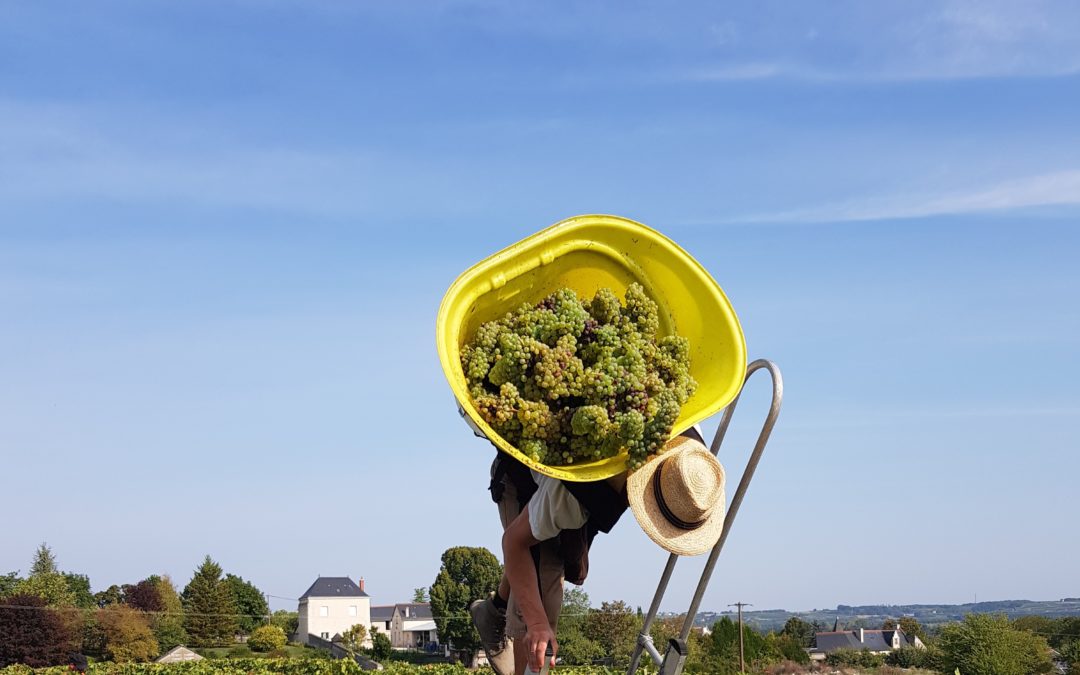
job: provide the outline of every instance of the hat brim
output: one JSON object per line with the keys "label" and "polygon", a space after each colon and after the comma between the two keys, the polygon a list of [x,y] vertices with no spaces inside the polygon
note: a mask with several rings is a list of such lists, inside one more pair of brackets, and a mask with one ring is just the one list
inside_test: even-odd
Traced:
{"label": "hat brim", "polygon": [[[696,556],[713,548],[719,539],[723,528],[726,509],[726,495],[722,481],[720,494],[716,504],[703,524],[692,530],[681,529],[666,519],[657,503],[653,485],[653,478],[661,463],[675,453],[682,452],[695,447],[705,447],[697,441],[686,437],[678,437],[669,442],[667,449],[650,460],[639,469],[629,474],[626,486],[628,500],[632,511],[640,526],[653,541],[666,550],[681,556]],[[721,465],[721,476],[725,474]]]}

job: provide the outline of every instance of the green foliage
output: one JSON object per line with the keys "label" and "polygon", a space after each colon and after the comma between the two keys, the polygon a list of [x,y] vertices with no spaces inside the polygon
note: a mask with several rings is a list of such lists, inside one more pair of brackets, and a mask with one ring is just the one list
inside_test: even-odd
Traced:
{"label": "green foliage", "polygon": [[428,589],[425,587],[419,587],[414,589],[414,593],[412,602],[417,603],[428,603],[429,601]]}
{"label": "green foliage", "polygon": [[761,660],[770,662],[779,661],[786,661],[801,664],[806,664],[810,663],[810,657],[800,638],[787,634],[768,633],[765,637],[765,644]]}
{"label": "green foliage", "polygon": [[[236,658],[167,664],[133,664],[95,663],[89,665],[88,675],[316,675],[364,675],[368,673],[352,660]],[[395,661],[384,664],[384,675],[475,675],[475,671],[471,671],[459,664],[447,664],[417,665]],[[600,667],[558,667],[559,675],[618,675],[616,670]],[[0,675],[30,675],[35,671],[20,665],[0,669]],[[38,670],[38,675],[72,675],[65,666]]]}
{"label": "green foliage", "polygon": [[264,594],[257,587],[238,576],[230,574],[226,574],[224,582],[232,595],[236,613],[240,615],[238,619],[239,630],[243,633],[249,633],[266,620],[270,613]]}
{"label": "green foliage", "polygon": [[114,584],[110,586],[104,591],[100,591],[94,594],[95,606],[103,608],[112,605],[123,603],[125,599],[122,587]]}
{"label": "green foliage", "polygon": [[[691,673],[710,673],[715,671],[706,660],[706,654],[707,650],[705,642],[706,638],[700,628],[691,631],[686,641],[688,655],[685,663],[684,672]],[[672,638],[678,637],[685,619],[685,614],[676,617],[656,618],[650,628],[650,634],[656,647],[661,653],[665,653]]]}
{"label": "green foliage", "polygon": [[430,589],[431,608],[440,640],[458,649],[474,651],[480,646],[479,639],[468,612],[468,606],[472,601],[486,596],[497,589],[502,573],[502,568],[497,558],[484,547],[455,547],[447,550],[442,554],[440,571]]}
{"label": "green foliage", "polygon": [[287,636],[292,636],[298,631],[298,613],[294,611],[282,610],[276,610],[271,617],[271,623],[280,627]]}
{"label": "green foliage", "polygon": [[[726,616],[712,625],[712,633],[705,639],[707,653],[706,660],[709,665],[716,668],[718,672],[738,672],[739,662],[739,632],[737,624]],[[770,654],[764,637],[749,626],[743,625],[743,638],[745,661],[749,664],[759,661],[766,661],[775,654]]]}
{"label": "green foliage", "polygon": [[886,665],[909,669],[913,668],[936,669],[941,665],[941,652],[932,646],[922,649],[909,646],[905,646],[886,655],[885,660]]}
{"label": "green foliage", "polygon": [[950,672],[957,668],[965,675],[1025,675],[1050,672],[1053,666],[1049,654],[1049,647],[1044,637],[1029,632],[1015,629],[1003,615],[969,614],[962,622],[944,627],[937,642],[943,654],[943,667]]}
{"label": "green foliage", "polygon": [[150,628],[144,613],[124,605],[118,605],[97,611],[97,621],[103,632],[105,640],[105,656],[118,663],[147,661],[157,656],[159,652],[159,646]]}
{"label": "green foliage", "polygon": [[74,646],[71,622],[66,619],[63,613],[46,609],[46,600],[38,595],[16,594],[6,598],[0,609],[0,668],[15,663],[39,667],[65,663],[68,654]]}
{"label": "green foliage", "polygon": [[1052,618],[1037,616],[1027,616],[1016,619],[1012,623],[1013,627],[1019,630],[1025,630],[1046,637],[1048,642],[1051,647],[1060,651],[1065,644],[1073,641],[1080,640],[1080,616],[1071,616]]}
{"label": "green foliage", "polygon": [[559,646],[559,656],[563,663],[570,665],[577,664],[589,664],[604,656],[602,646],[585,636],[584,627],[586,618],[591,609],[590,602],[587,593],[579,587],[570,587],[564,592],[563,602],[557,629],[557,639]]}
{"label": "green foliage", "polygon": [[15,587],[15,592],[19,594],[33,595],[43,598],[49,607],[69,607],[75,605],[76,597],[69,586],[68,580],[57,569],[55,558],[47,545],[43,542],[36,553],[29,576]]}
{"label": "green foliage", "polygon": [[227,653],[228,658],[233,659],[237,659],[246,658],[252,656],[252,649],[245,645],[237,645],[229,649]]}
{"label": "green foliage", "polygon": [[839,649],[827,655],[826,660],[827,665],[840,667],[844,666],[866,668],[878,668],[884,665],[884,657],[879,654],[875,654],[867,650],[843,649]]}
{"label": "green foliage", "polygon": [[68,589],[73,597],[75,606],[82,609],[93,609],[97,607],[91,588],[89,579],[87,575],[77,574],[65,571],[62,575],[66,582]]}
{"label": "green foliage", "polygon": [[221,578],[222,569],[207,555],[182,593],[185,615],[183,624],[193,645],[206,646],[230,643],[238,629],[236,610],[233,593]]}
{"label": "green foliage", "polygon": [[341,639],[342,645],[347,649],[354,651],[359,651],[367,647],[368,633],[367,627],[362,624],[355,624],[341,634]]}
{"label": "green foliage", "polygon": [[22,580],[17,571],[14,571],[4,575],[0,575],[0,599],[4,598],[14,593],[17,586]]}
{"label": "green foliage", "polygon": [[151,615],[150,625],[162,652],[168,651],[178,645],[187,643],[188,636],[184,626],[183,604],[171,580],[167,575],[150,577],[154,580],[155,589],[161,609],[158,613]]}
{"label": "green foliage", "polygon": [[1074,639],[1061,645],[1059,651],[1063,660],[1068,666],[1068,675],[1080,675],[1080,639]]}
{"label": "green foliage", "polygon": [[503,318],[481,325],[461,352],[461,362],[477,412],[502,436],[536,461],[556,466],[610,457],[625,448],[631,468],[636,468],[667,441],[679,410],[698,385],[689,374],[689,344],[677,335],[657,338],[659,322],[657,305],[636,282],[626,289],[624,306],[610,289],[600,289],[590,303],[583,303],[571,289],[560,288],[536,305],[524,304]]}
{"label": "green foliage", "polygon": [[898,619],[888,618],[883,621],[881,627],[882,630],[894,630],[898,620],[901,630],[907,635],[912,635],[916,636],[924,643],[928,641],[928,637],[924,629],[915,617],[905,616]]}
{"label": "green foliage", "polygon": [[599,645],[604,655],[611,657],[616,667],[627,665],[636,643],[636,637],[641,628],[641,621],[636,613],[623,601],[603,602],[600,608],[591,610],[587,615],[584,627],[585,636]]}
{"label": "green foliage", "polygon": [[781,635],[786,636],[796,641],[801,647],[808,648],[814,645],[815,634],[817,632],[816,626],[797,617],[794,616],[788,619],[780,633]]}
{"label": "green foliage", "polygon": [[382,662],[389,658],[393,652],[392,644],[389,637],[382,633],[378,628],[373,626],[371,629],[371,639],[372,645],[368,652],[371,658],[377,661]]}
{"label": "green foliage", "polygon": [[247,645],[253,650],[259,652],[267,652],[285,647],[287,640],[285,633],[279,626],[268,624],[257,627],[253,630],[248,638]]}

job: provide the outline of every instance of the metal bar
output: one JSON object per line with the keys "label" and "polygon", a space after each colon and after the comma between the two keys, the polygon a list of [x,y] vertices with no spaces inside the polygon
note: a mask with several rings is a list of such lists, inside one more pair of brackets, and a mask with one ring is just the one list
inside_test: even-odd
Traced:
{"label": "metal bar", "polygon": [[646,653],[647,652],[658,667],[663,663],[663,657],[656,648],[651,637],[652,636],[643,636],[639,643]]}
{"label": "metal bar", "polygon": [[[660,604],[665,593],[678,558],[676,554],[670,554],[648,612],[645,619],[632,656],[628,672],[631,675],[635,672],[638,666],[643,646],[643,641],[647,640],[651,644],[650,628],[659,610]],[[658,655],[651,654],[655,661]],[[660,661],[655,662],[660,666]]]}
{"label": "metal bar", "polygon": [[[754,372],[763,368],[768,370],[772,378],[773,390],[771,406],[731,505],[726,513],[724,526],[719,541],[713,549],[703,572],[682,628],[680,639],[685,642],[693,625],[704,591],[707,586],[717,559],[722,548],[768,439],[777,419],[782,401],[783,381],[778,367],[770,361],[762,359],[749,364],[743,386]],[[649,634],[649,630],[657,614],[679,556],[671,553],[666,565],[633,653],[627,675],[634,675],[639,665],[642,651],[647,651],[656,663],[662,666],[662,662]],[[741,395],[741,391],[724,410],[721,422],[709,449],[716,456],[722,444]],[[681,672],[681,663],[674,669]]]}
{"label": "metal bar", "polygon": [[[686,640],[692,627],[705,590],[708,585],[717,560],[726,540],[775,424],[781,407],[783,392],[783,381],[778,367],[770,361],[761,359],[750,364],[744,383],[756,371],[764,368],[771,374],[773,388],[772,400],[769,412],[763,425],[734,497],[726,515],[720,538],[712,550],[706,564],[686,616],[680,635],[681,639]],[[717,433],[718,439],[722,441],[721,431],[726,432],[726,427],[723,423]],[[730,421],[730,413],[725,413],[725,421]],[[737,398],[729,407],[733,410],[737,402]],[[718,445],[714,439],[714,445]]]}

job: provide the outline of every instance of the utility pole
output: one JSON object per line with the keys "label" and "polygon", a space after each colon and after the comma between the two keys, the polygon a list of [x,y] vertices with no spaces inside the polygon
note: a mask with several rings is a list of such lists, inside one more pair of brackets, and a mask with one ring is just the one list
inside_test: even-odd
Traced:
{"label": "utility pole", "polygon": [[754,606],[750,603],[736,602],[727,606],[737,606],[738,610],[739,651],[740,661],[740,673],[745,674],[744,643],[742,609],[745,606]]}

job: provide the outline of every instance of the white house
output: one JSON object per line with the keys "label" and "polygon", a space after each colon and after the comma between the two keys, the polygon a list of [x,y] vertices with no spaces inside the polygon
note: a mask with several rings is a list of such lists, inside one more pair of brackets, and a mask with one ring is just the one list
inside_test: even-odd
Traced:
{"label": "white house", "polygon": [[313,635],[326,640],[331,640],[357,624],[361,624],[367,627],[371,625],[370,608],[370,597],[364,590],[364,581],[362,577],[357,584],[347,577],[324,577],[320,576],[299,599],[298,609],[299,619],[296,640],[305,644],[309,643],[308,635]]}
{"label": "white house", "polygon": [[926,648],[917,635],[906,635],[897,621],[895,629],[870,630],[862,628],[844,631],[840,630],[838,619],[832,631],[816,633],[814,647],[808,650],[812,661],[823,661],[831,653],[839,649],[850,649],[884,655],[904,647]]}
{"label": "white house", "polygon": [[395,605],[391,623],[391,643],[394,648],[401,649],[423,649],[429,645],[438,643],[436,627],[429,603],[402,603]]}

